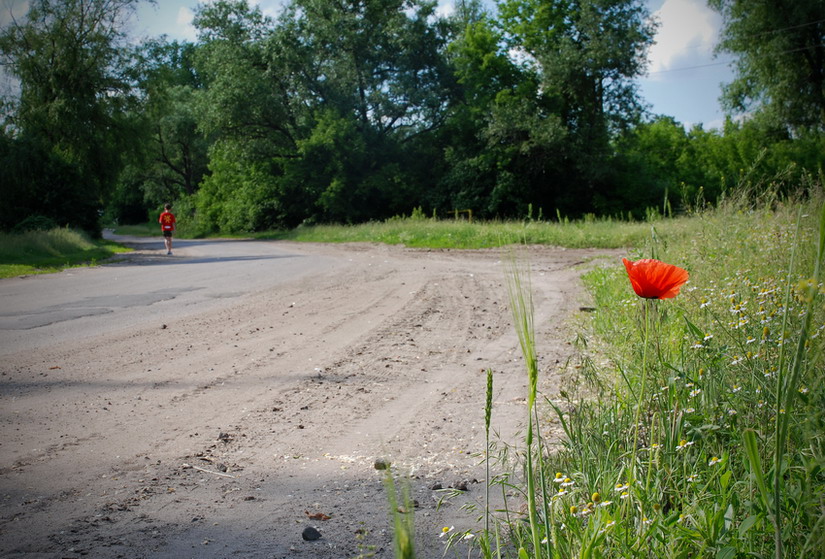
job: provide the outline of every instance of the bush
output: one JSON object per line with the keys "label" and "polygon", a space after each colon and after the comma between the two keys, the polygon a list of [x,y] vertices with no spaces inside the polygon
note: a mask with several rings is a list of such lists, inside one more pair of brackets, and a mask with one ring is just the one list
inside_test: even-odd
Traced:
{"label": "bush", "polygon": [[52,219],[42,215],[36,214],[25,218],[12,228],[12,233],[22,233],[32,231],[48,231],[58,228],[58,224]]}

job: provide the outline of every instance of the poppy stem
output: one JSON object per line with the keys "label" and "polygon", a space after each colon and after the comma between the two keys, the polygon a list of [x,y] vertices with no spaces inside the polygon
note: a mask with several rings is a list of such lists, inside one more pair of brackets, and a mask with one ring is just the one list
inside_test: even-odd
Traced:
{"label": "poppy stem", "polygon": [[634,422],[634,429],[633,446],[631,456],[631,467],[633,474],[634,482],[637,478],[636,471],[637,466],[636,461],[638,449],[639,435],[642,405],[645,400],[645,396],[647,377],[647,354],[649,335],[649,317],[650,311],[649,307],[653,302],[649,299],[643,299],[643,310],[644,330],[641,383],[640,390],[637,395],[637,399],[636,412]]}

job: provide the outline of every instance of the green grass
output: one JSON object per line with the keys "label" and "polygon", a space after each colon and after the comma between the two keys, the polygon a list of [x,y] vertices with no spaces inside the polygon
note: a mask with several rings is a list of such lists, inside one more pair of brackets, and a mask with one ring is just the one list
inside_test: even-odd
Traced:
{"label": "green grass", "polygon": [[[580,317],[576,339],[580,354],[564,376],[559,393],[539,395],[525,420],[534,430],[518,448],[502,447],[511,467],[487,483],[521,496],[485,520],[468,545],[465,531],[448,542],[456,556],[528,558],[622,558],[633,557],[730,559],[747,557],[804,558],[825,556],[825,383],[823,376],[825,221],[825,197],[819,185],[797,199],[755,201],[745,193],[727,200],[720,206],[676,220],[663,220],[647,225],[647,235],[628,251],[629,258],[653,257],[688,269],[692,278],[675,300],[643,301],[634,294],[621,261],[606,264],[584,275],[597,310]],[[533,396],[535,355],[541,364],[541,345],[533,336],[526,275],[516,268],[511,274],[511,304],[527,367],[529,404]],[[547,446],[540,433],[550,423],[560,424],[565,434],[561,445]],[[510,535],[507,543],[497,540],[502,533]]]}
{"label": "green grass", "polygon": [[348,226],[326,225],[302,226],[288,232],[272,232],[255,235],[259,238],[279,239],[306,242],[368,242],[422,248],[478,249],[518,243],[550,245],[572,248],[613,248],[636,245],[642,242],[649,230],[649,224],[637,222],[623,222],[610,219],[591,219],[579,221],[553,222],[525,221],[475,221],[471,223],[463,220],[420,218],[394,218],[387,221]]}
{"label": "green grass", "polygon": [[34,231],[16,234],[0,234],[0,278],[15,277],[15,276],[57,272],[67,267],[89,265],[94,265],[98,262],[106,259],[119,252],[127,252],[128,250],[114,243],[103,240],[93,240],[83,233],[65,228],[59,228],[48,231]]}
{"label": "green grass", "polygon": [[[416,217],[397,217],[383,221],[352,225],[324,225],[302,226],[286,231],[270,231],[251,233],[221,233],[216,235],[226,238],[252,238],[266,240],[287,240],[301,242],[346,243],[379,243],[417,248],[450,249],[479,249],[519,243],[558,246],[569,248],[615,248],[642,245],[649,236],[651,223],[619,221],[614,219],[589,217],[583,220],[554,222],[538,221],[473,221]],[[156,224],[148,223],[139,225],[117,226],[114,230],[115,234],[140,236],[157,236],[159,232]],[[656,219],[653,223],[666,223],[675,236],[681,227],[682,218],[664,221]],[[198,238],[183,221],[175,235],[180,238]]]}
{"label": "green grass", "polygon": [[111,227],[112,231],[116,234],[121,235],[143,237],[160,236],[160,230],[159,225],[147,222],[143,224],[127,225],[119,225]]}

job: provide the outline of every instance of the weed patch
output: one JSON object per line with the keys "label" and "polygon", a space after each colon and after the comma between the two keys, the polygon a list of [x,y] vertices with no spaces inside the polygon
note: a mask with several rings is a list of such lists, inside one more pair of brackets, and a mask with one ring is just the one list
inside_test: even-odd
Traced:
{"label": "weed patch", "polygon": [[103,240],[92,240],[85,233],[65,228],[58,228],[47,231],[31,231],[22,233],[0,234],[0,278],[24,275],[57,272],[67,267],[85,265],[93,265],[120,252],[127,252],[128,250],[114,243]]}

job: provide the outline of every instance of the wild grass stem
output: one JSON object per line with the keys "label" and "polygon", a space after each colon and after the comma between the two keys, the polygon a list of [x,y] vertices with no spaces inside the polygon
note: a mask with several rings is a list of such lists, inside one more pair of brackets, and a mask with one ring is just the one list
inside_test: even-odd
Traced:
{"label": "wild grass stem", "polygon": [[641,417],[641,411],[644,404],[647,379],[647,354],[649,337],[650,321],[650,307],[654,302],[650,299],[643,299],[644,331],[643,336],[642,359],[642,366],[640,386],[639,392],[636,396],[636,409],[634,419],[634,427],[633,446],[631,450],[631,460],[630,464],[632,469],[631,478],[631,484],[634,485],[637,478],[637,468],[636,459],[638,451],[639,433]]}
{"label": "wild grass stem", "polygon": [[492,369],[487,368],[486,373],[486,388],[485,411],[485,533],[489,538],[490,530],[490,449],[490,431],[493,396],[493,374]]}
{"label": "wild grass stem", "polygon": [[538,367],[535,343],[534,318],[534,310],[529,275],[526,279],[522,279],[522,272],[513,256],[507,284],[512,316],[528,376],[527,425],[525,445],[527,498],[530,530],[534,553],[540,554],[541,544],[536,498],[534,455],[534,410],[537,391]]}
{"label": "wild grass stem", "polygon": [[[787,443],[789,424],[793,405],[797,392],[799,380],[805,359],[805,350],[812,322],[821,274],[822,263],[825,258],[825,203],[823,205],[819,221],[819,235],[812,280],[806,296],[807,303],[790,368],[790,375],[784,385],[782,375],[778,375],[777,402],[783,408],[777,407],[776,422],[776,439],[774,477],[775,558],[781,559],[783,555],[782,534],[782,500],[781,502],[783,460]],[[782,333],[784,351],[786,333],[786,322],[789,306],[786,304]],[[798,242],[801,217],[801,207],[797,219],[795,248]],[[790,275],[793,264],[794,250],[789,268],[788,288],[790,288]],[[784,370],[783,351],[781,352],[779,371]]]}
{"label": "wild grass stem", "polygon": [[[397,485],[390,470],[388,469],[385,479],[391,516],[393,520],[393,532],[394,554],[395,559],[415,559],[414,542],[414,507],[408,484],[402,484],[401,491],[401,497],[399,501]],[[403,502],[403,507],[399,505]]]}

